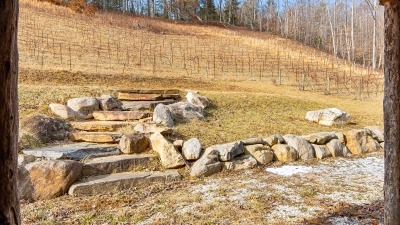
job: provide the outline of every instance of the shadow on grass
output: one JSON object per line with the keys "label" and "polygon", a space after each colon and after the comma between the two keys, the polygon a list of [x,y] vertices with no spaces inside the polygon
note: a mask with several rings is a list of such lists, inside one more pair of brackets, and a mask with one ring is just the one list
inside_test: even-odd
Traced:
{"label": "shadow on grass", "polygon": [[210,118],[214,117],[214,113],[213,112],[218,109],[218,106],[212,102],[210,102],[210,103],[204,111],[205,118],[206,120]]}
{"label": "shadow on grass", "polygon": [[376,201],[369,204],[359,205],[345,203],[341,202],[342,203],[335,204],[328,206],[327,212],[318,217],[310,218],[305,220],[302,224],[312,225],[323,224],[329,225],[340,224],[352,224],[356,225],[360,224],[370,224],[372,225],[383,224],[384,208],[383,201]]}

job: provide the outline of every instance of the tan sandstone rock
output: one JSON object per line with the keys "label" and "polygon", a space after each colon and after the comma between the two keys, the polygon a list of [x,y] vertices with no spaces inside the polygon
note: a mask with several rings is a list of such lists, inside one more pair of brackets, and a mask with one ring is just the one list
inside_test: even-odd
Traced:
{"label": "tan sandstone rock", "polygon": [[54,160],[49,161],[45,160],[32,163],[19,167],[18,176],[18,188],[21,199],[30,200],[41,200],[54,198],[62,195],[66,193],[68,189],[76,180],[80,175],[82,170],[83,164],[79,162],[68,160]]}
{"label": "tan sandstone rock", "polygon": [[150,136],[151,144],[153,150],[159,154],[162,165],[166,168],[177,168],[181,167],[185,165],[184,160],[182,156],[175,148],[172,143],[171,143],[167,140],[159,133],[155,133]]}
{"label": "tan sandstone rock", "polygon": [[272,148],[274,151],[274,155],[277,160],[283,162],[292,162],[297,160],[298,158],[298,154],[297,150],[290,146],[285,144],[277,144],[272,147]]}

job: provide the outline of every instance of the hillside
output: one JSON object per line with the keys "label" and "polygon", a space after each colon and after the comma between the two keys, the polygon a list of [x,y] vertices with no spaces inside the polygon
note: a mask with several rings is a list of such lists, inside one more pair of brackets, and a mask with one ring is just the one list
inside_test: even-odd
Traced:
{"label": "hillside", "polygon": [[[382,71],[371,71],[332,57],[332,56],[290,40],[280,38],[276,36],[243,30],[179,23],[146,18],[99,12],[93,17],[74,13],[70,9],[29,0],[21,0],[19,36],[20,50],[21,82],[39,79],[32,71],[67,71],[73,73],[104,75],[127,75],[133,77],[160,77],[189,78],[209,80],[260,80],[275,84],[298,86],[302,90],[309,90],[325,92],[331,94],[350,95],[358,98],[375,96],[383,91]],[[57,79],[54,73],[48,79]],[[68,78],[62,77],[63,82]]]}
{"label": "hillside", "polygon": [[[184,123],[177,123],[166,137],[171,141],[198,138],[204,150],[213,145],[251,138],[282,134],[303,135],[326,131],[346,131],[372,125],[383,126],[382,92],[383,84],[381,71],[370,71],[334,58],[330,55],[292,41],[266,34],[257,33],[233,27],[227,28],[174,22],[109,13],[98,13],[93,17],[77,14],[66,8],[30,0],[21,0],[19,35],[20,65],[19,82],[19,111],[21,121],[38,114],[54,116],[49,107],[50,103],[66,103],[68,99],[85,96],[95,97],[103,94],[118,95],[118,89],[133,89],[152,88],[163,89],[178,88],[183,98],[187,89],[196,90],[211,100],[211,104],[205,111],[205,119]],[[339,224],[375,224],[382,220],[383,152],[377,152],[366,155],[357,155],[347,158],[327,158],[320,160],[299,161],[294,163],[274,162],[245,170],[225,171],[208,177],[190,178],[187,170],[183,168],[176,170],[184,177],[182,181],[125,190],[118,193],[76,197],[68,195],[49,200],[41,200],[34,202],[21,202],[22,224]],[[346,125],[324,126],[308,121],[304,118],[307,111],[336,107],[352,115],[351,123]],[[273,169],[294,166],[306,169],[310,172],[287,177],[267,172],[266,168]],[[39,141],[31,140],[29,148],[45,145]],[[117,132],[130,133],[134,129],[128,125]],[[144,167],[146,171],[158,170],[161,165]],[[62,141],[46,143],[46,145],[60,145]],[[149,148],[148,153],[155,153]]]}

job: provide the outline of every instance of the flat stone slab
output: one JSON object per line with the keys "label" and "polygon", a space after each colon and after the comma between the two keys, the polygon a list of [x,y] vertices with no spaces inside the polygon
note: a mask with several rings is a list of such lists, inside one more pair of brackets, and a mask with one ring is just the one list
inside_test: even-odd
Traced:
{"label": "flat stone slab", "polygon": [[157,163],[157,156],[150,154],[136,154],[134,155],[122,155],[103,157],[91,159],[85,162],[82,172],[82,176],[89,176],[102,175],[114,173],[125,172],[132,171],[132,170],[145,168]]}
{"label": "flat stone slab", "polygon": [[90,177],[82,181],[78,182],[74,184],[70,187],[68,192],[70,195],[79,196],[116,193],[123,190],[140,187],[145,187],[154,184],[159,183],[166,183],[178,181],[182,179],[181,175],[176,171],[167,171],[163,172],[129,172],[119,173],[107,175],[103,175]]}
{"label": "flat stone slab", "polygon": [[115,132],[77,132],[75,133],[70,133],[69,137],[72,141],[76,141],[96,143],[118,143],[120,139],[122,136],[122,134]]}
{"label": "flat stone slab", "polygon": [[102,121],[126,121],[144,119],[142,118],[150,117],[151,115],[149,111],[94,111],[93,114],[94,119]]}
{"label": "flat stone slab", "polygon": [[164,99],[166,100],[150,101],[121,101],[122,105],[122,110],[139,110],[154,109],[158,104],[162,104],[166,105],[176,103],[176,100],[172,99]]}
{"label": "flat stone slab", "polygon": [[121,128],[128,126],[135,126],[138,122],[117,121],[85,121],[83,122],[71,122],[71,126],[75,129],[79,130],[88,131],[113,132]]}
{"label": "flat stone slab", "polygon": [[117,90],[117,92],[125,93],[129,93],[146,94],[179,94],[179,90],[177,89],[120,89],[122,90]]}
{"label": "flat stone slab", "polygon": [[140,133],[145,134],[160,133],[163,135],[167,135],[171,133],[172,131],[172,129],[167,127],[156,125],[158,124],[150,123],[138,123],[134,128],[134,130]]}
{"label": "flat stone slab", "polygon": [[38,157],[43,157],[49,160],[67,159],[80,161],[86,158],[91,158],[107,156],[115,155],[119,155],[120,151],[117,145],[98,144],[82,143],[74,144],[59,146],[40,148],[27,150],[23,150],[23,153],[27,155],[32,155]]}
{"label": "flat stone slab", "polygon": [[121,92],[119,93],[118,94],[118,99],[121,100],[140,101],[153,101],[157,100],[174,99],[179,99],[181,95],[177,94],[146,94],[128,93]]}

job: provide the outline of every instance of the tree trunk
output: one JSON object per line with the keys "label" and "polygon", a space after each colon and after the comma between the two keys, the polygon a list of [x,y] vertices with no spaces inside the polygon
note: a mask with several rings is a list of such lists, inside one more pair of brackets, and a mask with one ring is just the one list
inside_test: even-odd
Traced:
{"label": "tree trunk", "polygon": [[351,18],[351,60],[355,61],[355,49],[354,32],[354,9],[355,3],[354,5],[354,0],[352,0]]}
{"label": "tree trunk", "polygon": [[377,43],[376,37],[377,21],[376,14],[377,16],[376,12],[377,0],[374,0],[373,11],[373,43],[372,60],[372,68],[375,69],[376,69],[376,48],[377,46],[376,41]]}
{"label": "tree trunk", "polygon": [[384,109],[384,113],[385,159],[385,170],[384,193],[384,201],[385,203],[384,212],[385,225],[400,225],[400,43],[397,38],[400,37],[400,2],[397,0],[392,0],[385,4],[385,86]]}
{"label": "tree trunk", "polygon": [[18,61],[17,38],[18,10],[18,0],[2,0],[0,3],[0,224],[20,224],[20,213],[18,196],[17,191],[17,150],[18,128],[18,100],[17,91]]}

